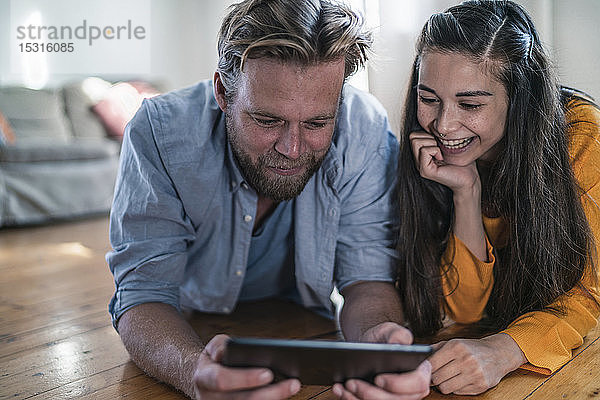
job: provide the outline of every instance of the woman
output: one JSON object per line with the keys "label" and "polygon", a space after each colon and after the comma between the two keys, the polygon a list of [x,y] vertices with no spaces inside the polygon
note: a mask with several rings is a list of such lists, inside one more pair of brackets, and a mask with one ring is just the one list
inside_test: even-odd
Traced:
{"label": "woman", "polygon": [[571,357],[571,350],[581,345],[584,335],[595,326],[600,311],[596,253],[600,234],[600,127],[600,110],[579,92],[559,88],[530,17],[519,5],[509,1],[468,1],[429,18],[419,38],[401,134],[398,203],[400,214],[398,286],[407,322],[416,335],[431,335],[441,328],[446,316],[459,323],[483,322],[497,333],[477,340],[456,339],[434,345],[438,351],[431,357],[432,383],[445,393],[478,394],[497,384],[505,374],[522,366],[543,373],[553,373]]}

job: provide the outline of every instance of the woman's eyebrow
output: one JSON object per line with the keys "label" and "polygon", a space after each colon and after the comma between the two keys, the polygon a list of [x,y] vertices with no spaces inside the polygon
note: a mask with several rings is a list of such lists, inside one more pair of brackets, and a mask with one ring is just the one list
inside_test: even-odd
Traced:
{"label": "woman's eyebrow", "polygon": [[[493,96],[493,94],[489,92],[482,90],[475,90],[471,91],[465,91],[456,93],[456,97],[467,97],[488,96]],[[418,89],[429,92],[435,95],[437,95],[434,89],[430,88],[427,86],[423,84],[419,84]]]}
{"label": "woman's eyebrow", "polygon": [[493,96],[493,94],[489,92],[482,90],[476,90],[474,91],[470,91],[460,92],[456,94],[456,97],[468,97],[487,96]]}
{"label": "woman's eyebrow", "polygon": [[423,84],[418,84],[418,89],[423,90],[429,92],[433,93],[431,94],[436,94],[435,90],[434,90]]}

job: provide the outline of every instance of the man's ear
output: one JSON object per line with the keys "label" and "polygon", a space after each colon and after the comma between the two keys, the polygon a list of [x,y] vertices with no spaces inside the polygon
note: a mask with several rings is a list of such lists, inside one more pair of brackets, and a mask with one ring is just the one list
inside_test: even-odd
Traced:
{"label": "man's ear", "polygon": [[221,110],[225,112],[227,107],[227,103],[225,93],[225,88],[222,82],[219,71],[214,74],[213,82],[214,94],[217,102]]}

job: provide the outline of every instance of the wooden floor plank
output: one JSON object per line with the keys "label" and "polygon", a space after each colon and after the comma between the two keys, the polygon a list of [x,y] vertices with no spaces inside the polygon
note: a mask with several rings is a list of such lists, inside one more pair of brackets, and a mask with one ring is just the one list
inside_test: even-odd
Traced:
{"label": "wooden floor plank", "polygon": [[37,330],[53,329],[52,327],[90,315],[104,314],[106,321],[111,321],[107,309],[108,303],[110,296],[104,291],[100,292],[87,292],[94,295],[86,298],[84,292],[77,300],[61,302],[56,302],[48,304],[46,308],[42,306],[22,309],[23,315],[19,315],[19,311],[12,312],[6,317],[0,317],[0,344],[6,340],[12,340],[16,336]]}
{"label": "wooden floor plank", "polygon": [[117,334],[110,325],[102,328],[76,335],[60,341],[51,343],[47,346],[41,346],[4,357],[0,358],[0,365],[1,377],[0,386],[3,392],[18,394],[25,397],[57,388],[110,369],[129,361],[129,357]]}
{"label": "wooden floor plank", "polygon": [[107,217],[100,217],[77,221],[73,221],[42,226],[32,227],[10,228],[4,228],[0,229],[0,251],[5,249],[17,247],[33,248],[37,246],[56,243],[68,243],[76,241],[80,242],[84,245],[93,249],[100,250],[108,249],[108,230],[109,222]]}
{"label": "wooden floor plank", "polygon": [[91,284],[81,285],[67,293],[55,294],[27,299],[7,299],[3,296],[2,298],[7,300],[0,307],[0,321],[5,322],[14,321],[25,318],[32,318],[41,316],[54,312],[67,311],[68,308],[77,309],[91,303],[110,299],[114,290],[113,286],[109,283],[103,282],[96,286]]}
{"label": "wooden floor plank", "polygon": [[0,358],[31,349],[38,346],[46,346],[72,336],[110,325],[110,319],[107,312],[104,310],[99,312],[86,315],[70,320],[66,320],[51,326],[45,326],[41,328],[32,329],[26,332],[6,336],[0,339]]}
{"label": "wooden floor plank", "polygon": [[[130,361],[115,367],[92,375],[34,396],[34,400],[64,399],[67,398],[97,398],[107,391],[115,393],[117,390],[113,387],[122,385],[127,388],[125,391],[121,388],[121,392],[134,393],[137,385],[141,388],[156,385],[156,381],[146,375]],[[106,396],[105,399],[111,399],[117,397]],[[114,389],[107,389],[112,387]]]}
{"label": "wooden floor plank", "polygon": [[65,257],[48,255],[47,257],[57,257],[57,260],[33,261],[23,261],[19,264],[5,269],[0,276],[0,283],[1,287],[10,287],[19,282],[26,280],[31,281],[46,280],[48,279],[52,281],[60,279],[71,274],[75,274],[83,270],[89,273],[100,273],[99,276],[105,277],[109,276],[108,272],[108,268],[105,262],[98,263],[99,253],[90,258],[76,257]]}
{"label": "wooden floor plank", "polygon": [[81,399],[92,400],[119,399],[119,398],[138,399],[182,400],[187,399],[187,397],[171,388],[165,385],[157,383],[153,383],[152,385],[140,387],[139,382],[134,380],[130,382],[125,382],[120,385],[113,385],[88,395],[82,396]]}
{"label": "wooden floor plank", "polygon": [[[100,285],[109,285],[112,281],[107,268],[104,263],[100,264],[96,261],[87,265],[79,265],[75,264],[73,270],[53,271],[53,263],[48,263],[47,268],[49,272],[40,278],[32,279],[28,279],[24,278],[21,282],[27,282],[27,285],[19,285],[18,282],[10,282],[0,283],[0,290],[3,298],[15,298],[15,302],[27,298],[31,299],[44,298],[48,299],[57,296],[62,296],[82,287],[82,283],[96,287]],[[56,261],[57,264],[64,261]],[[71,260],[63,262],[74,262]]]}

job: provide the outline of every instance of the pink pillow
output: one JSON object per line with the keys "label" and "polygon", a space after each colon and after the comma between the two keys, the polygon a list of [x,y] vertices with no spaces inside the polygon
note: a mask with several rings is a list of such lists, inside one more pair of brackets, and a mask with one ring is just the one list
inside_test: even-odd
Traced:
{"label": "pink pillow", "polygon": [[133,117],[141,105],[144,98],[152,97],[160,94],[148,84],[136,82],[134,84],[142,90],[138,90],[133,84],[122,82],[111,87],[106,93],[102,100],[92,107],[92,110],[99,116],[109,135],[118,138],[122,138],[126,125]]}
{"label": "pink pillow", "polygon": [[5,143],[12,144],[16,141],[16,137],[12,128],[9,122],[0,111],[0,134],[1,138],[0,139],[4,138]]}

